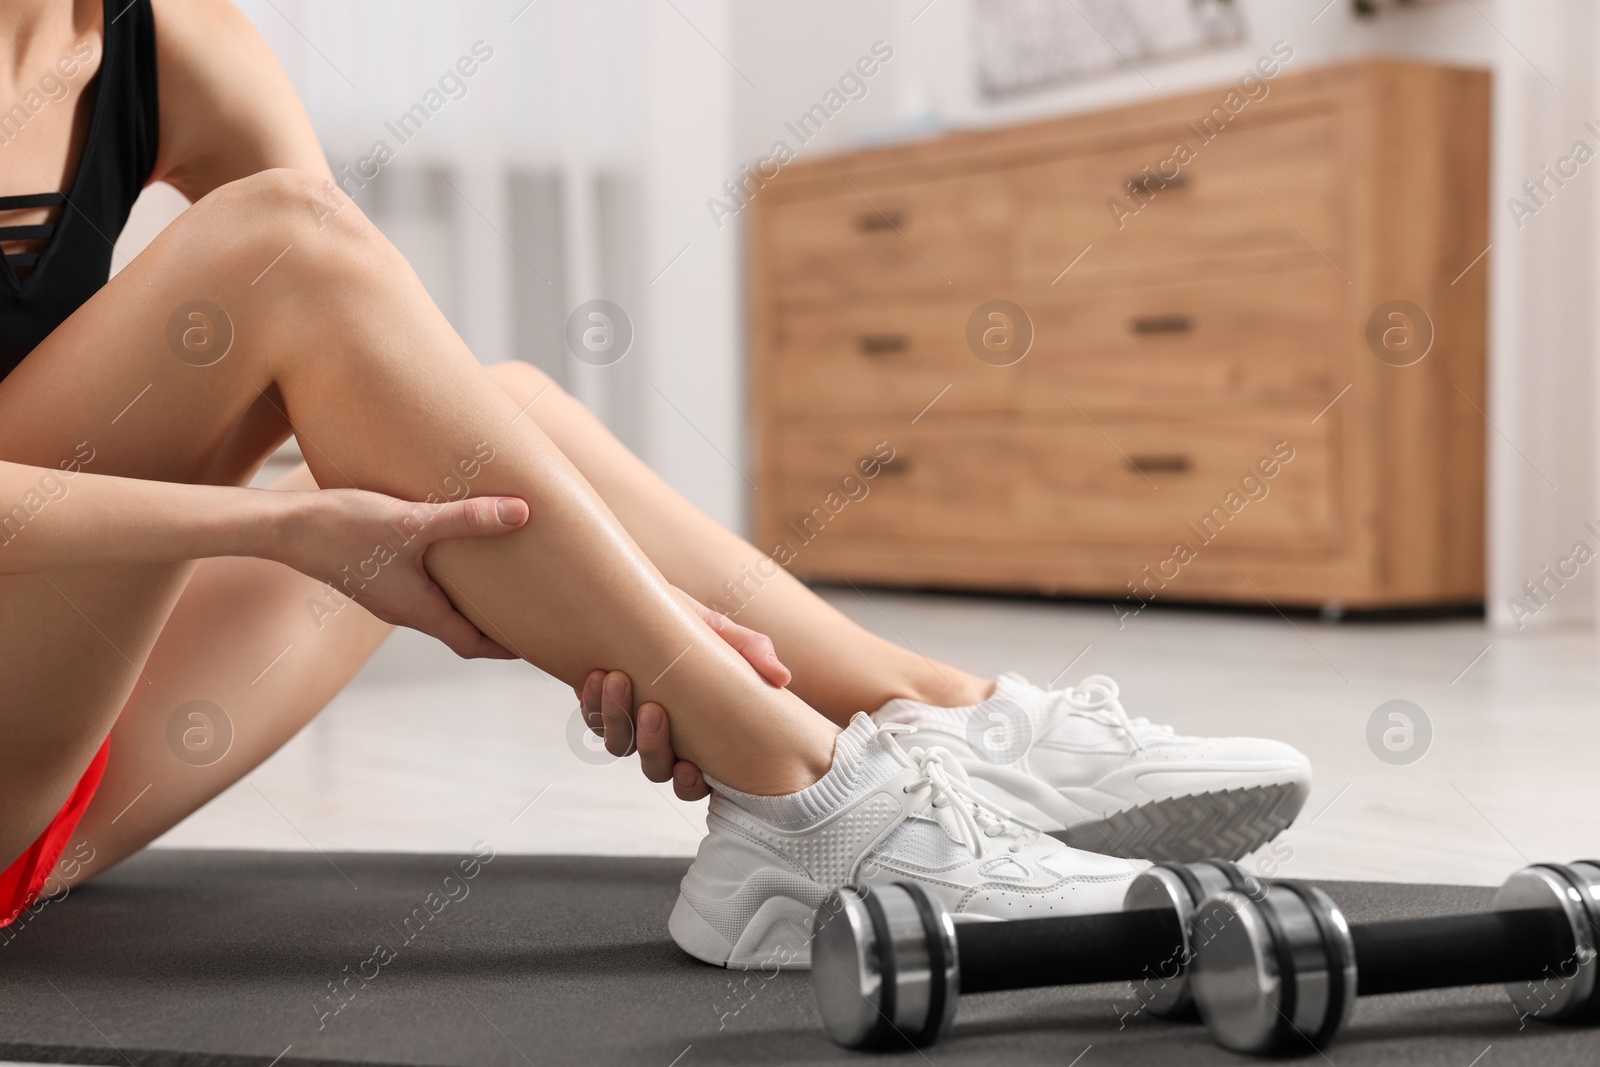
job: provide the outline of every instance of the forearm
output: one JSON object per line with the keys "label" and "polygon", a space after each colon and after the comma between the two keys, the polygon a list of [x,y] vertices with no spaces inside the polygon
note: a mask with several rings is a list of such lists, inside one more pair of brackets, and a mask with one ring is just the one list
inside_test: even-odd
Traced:
{"label": "forearm", "polygon": [[0,574],[17,574],[61,569],[235,556],[273,557],[285,523],[297,505],[292,495],[262,490],[149,481],[35,467],[0,461]]}

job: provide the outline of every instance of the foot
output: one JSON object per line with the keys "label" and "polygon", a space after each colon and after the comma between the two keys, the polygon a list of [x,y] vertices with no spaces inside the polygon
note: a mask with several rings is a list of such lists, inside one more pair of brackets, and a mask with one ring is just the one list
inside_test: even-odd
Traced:
{"label": "foot", "polygon": [[914,724],[922,737],[958,753],[974,787],[986,797],[1078,849],[1164,861],[1236,860],[1277,836],[1299,813],[1309,793],[1311,775],[1309,759],[1286,743],[1256,738],[1205,738],[1180,736],[1170,727],[1130,718],[1120,704],[1116,682],[1103,675],[1089,676],[1077,687],[1046,692],[1014,674],[1005,674],[988,701],[966,708],[940,708],[910,700],[894,699],[873,714],[875,722]]}
{"label": "foot", "polygon": [[1012,818],[1003,808],[973,792],[956,756],[914,734],[902,745],[896,736],[915,732],[903,725],[876,726],[865,714],[858,714],[836,742],[833,766],[822,780],[802,792],[779,797],[750,796],[713,783],[707,836],[685,878],[668,927],[676,943],[689,954],[709,963],[738,968],[809,968],[812,917],[829,892],[838,887],[916,882],[942,898],[958,923],[1119,910],[1128,884],[1147,864],[1077,851]]}

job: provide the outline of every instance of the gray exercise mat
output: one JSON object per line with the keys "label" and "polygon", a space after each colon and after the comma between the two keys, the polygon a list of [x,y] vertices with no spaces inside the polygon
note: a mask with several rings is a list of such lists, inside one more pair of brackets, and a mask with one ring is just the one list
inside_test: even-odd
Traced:
{"label": "gray exercise mat", "polygon": [[[634,1067],[871,1062],[874,1058],[837,1049],[822,1035],[805,974],[751,975],[704,966],[679,953],[664,930],[685,861],[628,858],[284,853],[150,850],[0,936],[0,1060],[204,1067],[363,1063],[475,1067],[625,1064]],[[1215,1048],[1199,1027],[1118,1015],[1131,1004],[1125,987],[1099,986],[981,995],[963,1000],[952,1034],[926,1051],[879,1058],[886,1064],[1076,1064],[1080,1066],[1252,1063]],[[1600,1031],[1519,1024],[1501,990],[1480,988],[1365,999],[1344,1039],[1310,1062],[1498,1067],[1595,1063],[1600,1057]],[[1336,882],[1327,886],[1355,921],[1485,908],[1490,890]]]}

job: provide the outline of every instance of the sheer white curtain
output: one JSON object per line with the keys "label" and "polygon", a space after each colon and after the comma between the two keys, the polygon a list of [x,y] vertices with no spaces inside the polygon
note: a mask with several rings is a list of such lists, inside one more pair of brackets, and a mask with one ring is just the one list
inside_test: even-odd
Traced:
{"label": "sheer white curtain", "polygon": [[[730,173],[729,135],[728,0],[236,0],[271,44],[305,101],[336,176],[411,261],[446,315],[485,363],[518,357],[546,369],[691,498],[723,520],[742,526],[745,509],[742,361],[738,332],[738,237],[710,228],[703,201]],[[598,297],[621,305],[635,329],[627,357],[607,367],[574,359],[564,342],[567,317],[581,303]]]}

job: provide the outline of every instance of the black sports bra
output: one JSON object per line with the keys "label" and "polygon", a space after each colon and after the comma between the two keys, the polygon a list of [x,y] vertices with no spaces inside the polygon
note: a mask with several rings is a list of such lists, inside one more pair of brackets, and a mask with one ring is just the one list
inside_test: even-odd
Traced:
{"label": "black sports bra", "polygon": [[[134,202],[152,173],[160,140],[154,19],[150,0],[104,0],[104,54],[96,79],[87,134],[72,181],[66,190],[0,198],[0,211],[45,207],[58,208],[53,223],[0,226],[0,241],[44,240],[43,251],[0,254],[0,377],[7,375],[43,340],[106,283],[109,277],[114,243],[123,230]],[[29,100],[46,100],[36,91],[8,112],[0,112],[0,148],[48,101],[29,111]]]}

